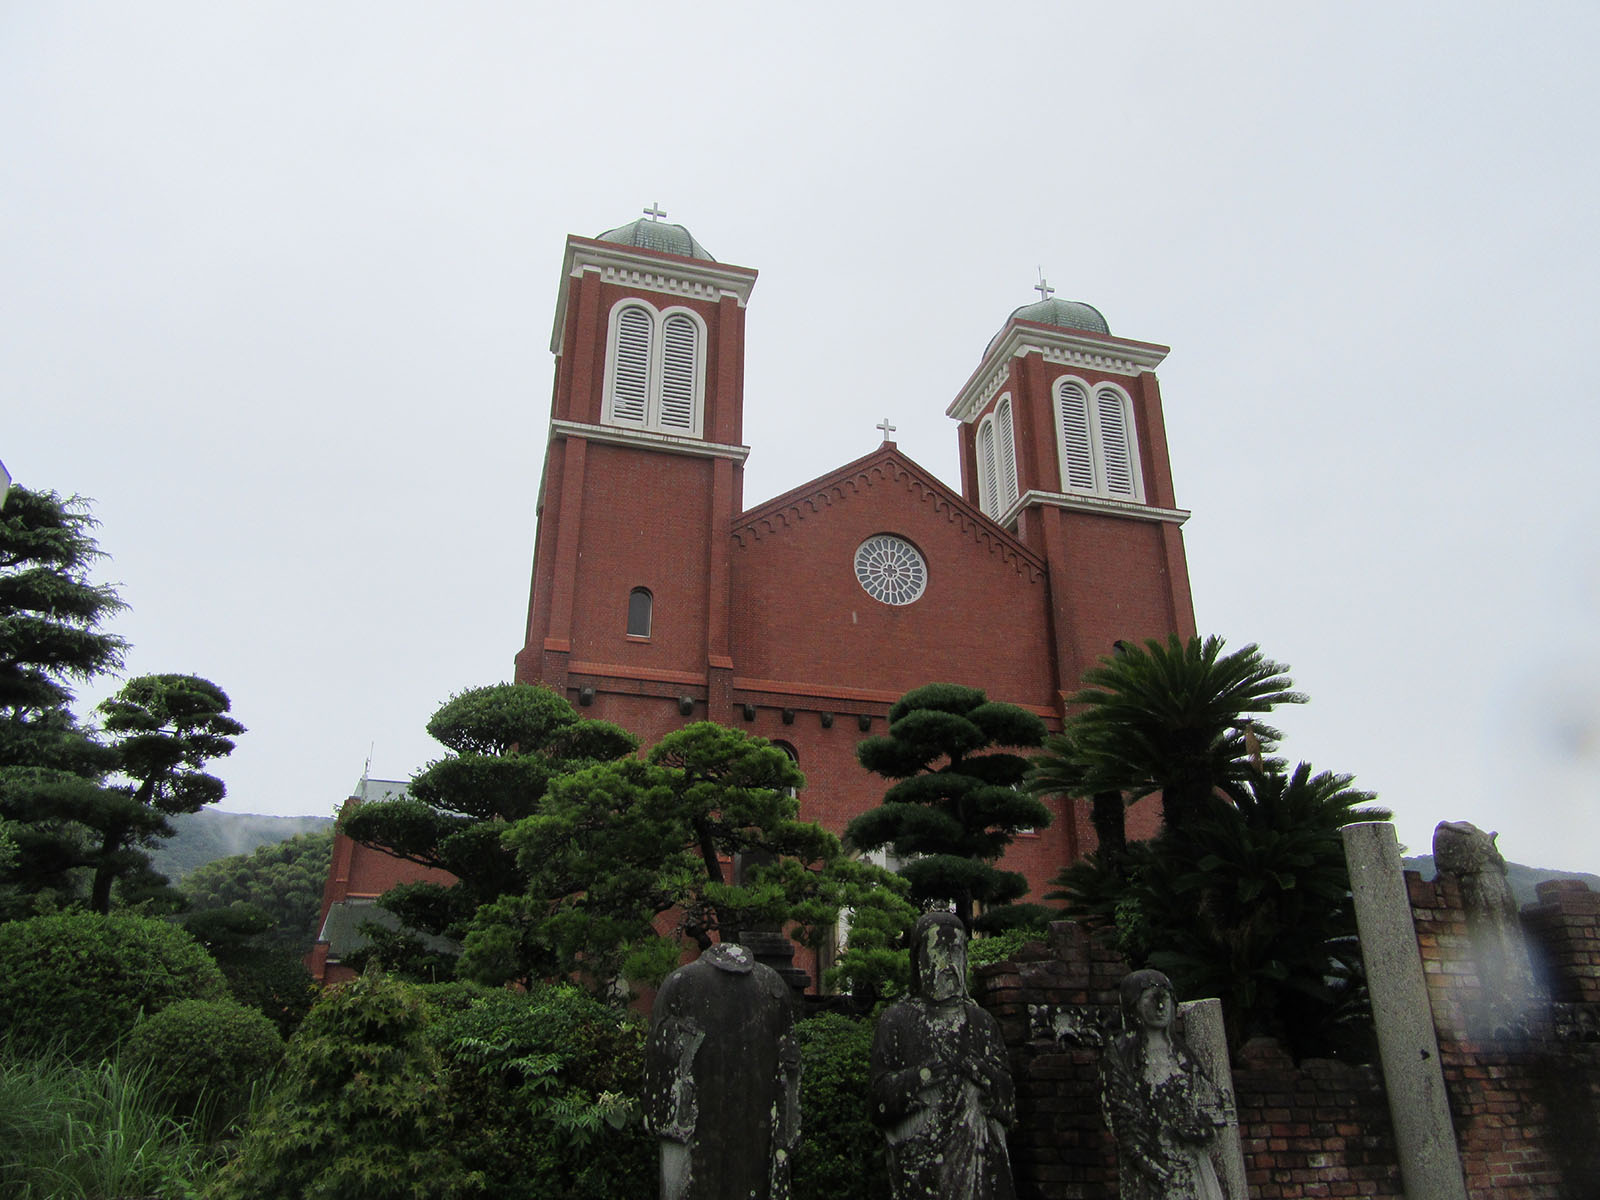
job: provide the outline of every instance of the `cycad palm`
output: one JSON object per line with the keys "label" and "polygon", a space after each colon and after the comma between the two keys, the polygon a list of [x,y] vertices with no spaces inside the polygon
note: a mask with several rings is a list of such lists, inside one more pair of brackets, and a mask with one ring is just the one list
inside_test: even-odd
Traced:
{"label": "cycad palm", "polygon": [[[1180,641],[1174,634],[1167,641],[1125,646],[1084,675],[1085,687],[1069,699],[1081,707],[1061,733],[1048,738],[1029,775],[1029,787],[1036,795],[1061,794],[1096,799],[1096,826],[1103,843],[1120,844],[1120,809],[1110,797],[1121,796],[1130,801],[1161,791],[1165,828],[1176,831],[1206,811],[1219,792],[1237,801],[1253,762],[1272,750],[1280,736],[1277,730],[1250,719],[1281,704],[1304,703],[1283,666],[1265,657],[1254,643],[1224,655],[1222,637]],[[1115,811],[1117,830],[1108,830]]]}

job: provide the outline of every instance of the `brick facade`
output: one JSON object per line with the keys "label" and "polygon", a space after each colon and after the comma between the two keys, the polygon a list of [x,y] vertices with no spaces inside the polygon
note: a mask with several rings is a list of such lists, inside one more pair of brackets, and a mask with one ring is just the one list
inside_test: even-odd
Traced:
{"label": "brick facade", "polygon": [[[866,733],[884,733],[888,708],[904,691],[933,681],[958,682],[1032,710],[1055,729],[1083,671],[1119,641],[1194,634],[1192,606],[1156,376],[1166,348],[1082,329],[1010,319],[950,408],[963,462],[959,494],[885,440],[877,449],[784,495],[744,508],[744,456],[782,447],[743,447],[745,305],[756,277],[754,270],[645,249],[645,242],[568,238],[552,342],[556,371],[541,487],[528,620],[515,661],[516,681],[549,685],[591,717],[617,722],[650,743],[692,721],[711,719],[785,744],[807,777],[801,814],[838,833],[852,816],[880,802],[886,783],[857,765],[854,748]],[[635,302],[693,313],[705,333],[701,432],[669,437],[607,421],[608,330],[617,304]],[[1066,372],[1094,387],[1112,384],[1128,397],[1142,495],[1129,500],[1065,493],[1050,386]],[[1004,396],[1013,397],[1019,509],[1000,524],[979,510],[972,431]],[[890,605],[869,596],[855,576],[856,548],[876,533],[910,541],[927,561],[927,591],[912,604]],[[1060,869],[1096,844],[1086,813],[1058,804],[1050,827],[1019,837],[1002,864],[1027,876],[1037,897]],[[649,589],[655,608],[649,637],[628,636],[627,603],[635,588]],[[1129,834],[1149,835],[1159,820],[1154,803],[1136,806]],[[329,906],[357,895],[330,885]]]}
{"label": "brick facade", "polygon": [[[1424,882],[1411,871],[1406,879],[1432,1007],[1457,1143],[1471,1200],[1586,1200],[1600,1194],[1600,896],[1580,880],[1540,884],[1538,903],[1525,907],[1521,919],[1551,1003],[1537,997],[1524,1035],[1487,1040],[1466,1037],[1481,989],[1459,890],[1450,880]],[[1100,1116],[1097,1050],[1050,1034],[1052,1014],[1066,1011],[1069,1026],[1090,1027],[1117,1012],[1117,985],[1127,969],[1116,953],[1067,922],[1052,926],[1050,942],[1030,945],[1015,961],[980,967],[974,971],[974,992],[1002,1023],[1017,1084],[1019,1120],[1010,1140],[1019,1195],[1026,1200],[1113,1200],[1117,1195],[1115,1145]],[[1236,1053],[1233,1079],[1250,1196],[1264,1200],[1299,1200],[1311,1197],[1402,1198],[1398,1158],[1379,1068],[1311,1059],[1295,1064],[1275,1042],[1256,1039]]]}

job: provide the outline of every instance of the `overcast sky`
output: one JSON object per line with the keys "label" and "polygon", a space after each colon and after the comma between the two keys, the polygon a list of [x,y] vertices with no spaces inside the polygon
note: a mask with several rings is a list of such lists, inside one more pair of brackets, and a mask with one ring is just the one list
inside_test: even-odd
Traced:
{"label": "overcast sky", "polygon": [[1487,4],[801,4],[12,3],[0,5],[0,456],[19,484],[92,496],[134,672],[193,671],[223,685],[249,731],[222,769],[232,811],[331,814],[363,773],[403,779],[438,752],[422,725],[453,690],[509,678],[524,622],[553,364],[548,348],[564,236],[611,229],[656,201],[721,260],[760,269],[748,316],[746,504],[753,505],[876,447],[885,414],[903,451],[954,486],[957,435],[944,410],[1041,267],[1059,296],[1094,303],[1117,334],[1173,347],[1159,374],[1199,626],[1287,662],[1312,704],[1280,713],[1289,757],[1353,774],[1395,811],[1403,843],[1424,853],[1441,818],[1498,829],[1508,859],[1600,872],[1600,543],[1593,349],[1600,311],[1596,240],[1600,6]]}

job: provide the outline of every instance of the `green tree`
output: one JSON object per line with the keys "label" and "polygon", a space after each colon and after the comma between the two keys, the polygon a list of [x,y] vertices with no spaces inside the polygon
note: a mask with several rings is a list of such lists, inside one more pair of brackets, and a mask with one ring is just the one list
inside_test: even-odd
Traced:
{"label": "green tree", "polygon": [[704,948],[748,929],[787,929],[803,943],[817,948],[833,935],[841,909],[857,905],[905,926],[915,917],[892,875],[846,856],[838,839],[816,824],[798,820],[799,803],[793,794],[805,781],[786,754],[769,743],[708,721],[666,735],[645,757],[595,765],[553,782],[539,810],[514,825],[504,838],[528,878],[526,890],[481,909],[467,940],[463,969],[484,982],[543,977],[580,977],[598,994],[611,995],[618,978],[656,983],[677,963],[685,938]]}
{"label": "green tree", "polygon": [[91,810],[99,799],[99,784],[113,764],[111,753],[71,713],[72,685],[116,670],[122,665],[125,642],[100,627],[124,607],[112,586],[91,582],[90,570],[102,555],[92,533],[95,523],[83,499],[13,487],[0,514],[0,823],[15,850],[8,866],[0,863],[0,915],[21,916],[32,896],[49,895],[68,900],[89,852],[86,829],[73,820],[75,812]]}
{"label": "green tree", "polygon": [[93,871],[90,907],[101,914],[110,911],[112,884],[148,873],[148,846],[173,833],[168,818],[180,813],[191,813],[224,797],[224,782],[201,769],[211,760],[229,755],[244,727],[228,715],[231,703],[223,690],[207,680],[187,675],[147,675],[130,680],[116,695],[99,705],[106,732],[112,736],[117,774],[124,782],[101,786],[96,804],[72,815],[91,831],[90,862]]}
{"label": "green tree", "polygon": [[1355,821],[1388,819],[1388,811],[1371,806],[1372,794],[1352,788],[1350,776],[1316,773],[1304,762],[1290,774],[1276,768],[1248,771],[1231,804],[1217,804],[1187,824],[1183,837],[1165,837],[1129,848],[1125,874],[1110,884],[1092,861],[1072,865],[1059,878],[1072,915],[1115,931],[1119,948],[1132,966],[1153,966],[1169,974],[1181,996],[1221,998],[1232,1045],[1259,1034],[1283,1038],[1297,1055],[1349,1049],[1349,1030],[1365,1018],[1360,958],[1340,827]]}
{"label": "green tree", "polygon": [[[354,840],[419,865],[454,875],[455,883],[416,882],[393,889],[380,901],[410,929],[459,942],[479,908],[503,897],[524,894],[528,881],[514,851],[501,842],[507,827],[539,810],[552,781],[584,768],[632,754],[638,740],[615,725],[581,718],[566,700],[544,686],[505,684],[467,690],[451,698],[430,719],[427,732],[451,751],[415,776],[405,797],[360,805],[342,819],[342,830]],[[424,954],[420,940],[405,935],[378,938],[393,959]]]}
{"label": "green tree", "polygon": [[203,864],[184,876],[180,889],[192,913],[223,909],[238,904],[250,905],[264,913],[269,923],[255,938],[260,943],[271,943],[298,952],[307,950],[317,935],[316,925],[329,868],[334,835],[331,829],[318,833],[304,834],[258,847],[248,854],[232,855]]}
{"label": "green tree", "polygon": [[448,1099],[442,1060],[425,1035],[433,1014],[417,987],[370,973],[326,993],[289,1045],[286,1063],[275,1088],[241,1140],[213,1195],[220,1200],[441,1200],[478,1193],[482,1181],[463,1166],[454,1151],[456,1124]]}
{"label": "green tree", "polygon": [[896,782],[886,791],[883,804],[852,819],[845,832],[848,843],[865,852],[888,846],[905,862],[899,873],[909,881],[912,899],[924,904],[949,901],[970,930],[975,904],[985,906],[980,928],[997,928],[1009,918],[1038,919],[1031,905],[1002,916],[1000,911],[1027,893],[1026,877],[993,866],[1020,829],[1044,827],[1052,817],[1042,802],[1018,790],[1029,764],[1012,750],[1038,747],[1046,734],[1042,720],[1018,706],[990,701],[980,689],[939,682],[910,691],[890,708],[888,734],[863,740],[856,751],[862,766]]}
{"label": "green tree", "polygon": [[1287,668],[1264,657],[1254,644],[1224,655],[1221,637],[1182,641],[1173,634],[1165,643],[1152,639],[1142,647],[1127,643],[1084,674],[1085,687],[1070,698],[1078,708],[1061,733],[1049,735],[1031,765],[1026,785],[1034,795],[1058,794],[1092,800],[1092,818],[1101,843],[1114,856],[1123,844],[1124,804],[1160,791],[1165,829],[1176,832],[1214,807],[1220,795],[1237,802],[1254,767],[1259,767],[1282,735],[1254,718],[1280,705],[1304,703],[1306,697],[1293,691]]}
{"label": "green tree", "polygon": [[81,734],[66,709],[73,697],[69,682],[88,680],[121,668],[126,643],[100,627],[125,606],[111,586],[90,582],[89,569],[102,555],[91,532],[96,525],[83,499],[13,487],[0,514],[0,766],[22,765],[75,771],[81,764]]}

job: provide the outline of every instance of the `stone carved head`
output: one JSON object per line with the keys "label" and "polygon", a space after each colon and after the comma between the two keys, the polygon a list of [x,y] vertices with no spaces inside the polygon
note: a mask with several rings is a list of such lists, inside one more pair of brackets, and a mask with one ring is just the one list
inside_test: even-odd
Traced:
{"label": "stone carved head", "polygon": [[1170,980],[1160,971],[1145,969],[1126,975],[1119,986],[1119,995],[1124,1026],[1130,1033],[1142,1030],[1167,1029],[1171,1027],[1176,1013],[1175,993]]}
{"label": "stone carved head", "polygon": [[967,996],[967,957],[965,928],[959,917],[949,912],[933,912],[922,915],[915,926],[910,954],[914,993],[925,999],[940,1002]]}

